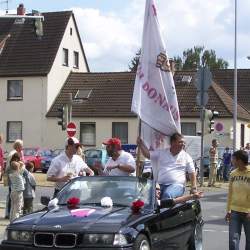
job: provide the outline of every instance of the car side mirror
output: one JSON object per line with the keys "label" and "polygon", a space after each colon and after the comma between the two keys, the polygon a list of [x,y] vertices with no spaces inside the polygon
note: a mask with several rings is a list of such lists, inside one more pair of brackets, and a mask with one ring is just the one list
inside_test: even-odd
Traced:
{"label": "car side mirror", "polygon": [[161,200],[160,204],[160,208],[170,208],[174,206],[175,204],[173,199],[164,199],[166,200]]}
{"label": "car side mirror", "polygon": [[46,196],[41,196],[40,201],[42,205],[47,206],[48,206],[50,199],[50,197]]}

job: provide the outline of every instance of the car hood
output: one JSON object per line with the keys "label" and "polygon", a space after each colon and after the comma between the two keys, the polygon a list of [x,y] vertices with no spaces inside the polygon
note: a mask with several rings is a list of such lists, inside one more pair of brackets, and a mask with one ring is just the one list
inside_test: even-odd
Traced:
{"label": "car hood", "polygon": [[117,232],[124,225],[128,224],[133,221],[137,220],[143,214],[132,214],[130,207],[118,207],[106,208],[95,206],[83,206],[78,209],[87,209],[95,211],[85,217],[79,217],[72,215],[72,211],[66,206],[61,206],[50,210],[37,212],[22,217],[14,221],[10,226],[15,226],[27,228],[28,225],[32,226],[33,230],[38,231],[70,231],[107,232]]}

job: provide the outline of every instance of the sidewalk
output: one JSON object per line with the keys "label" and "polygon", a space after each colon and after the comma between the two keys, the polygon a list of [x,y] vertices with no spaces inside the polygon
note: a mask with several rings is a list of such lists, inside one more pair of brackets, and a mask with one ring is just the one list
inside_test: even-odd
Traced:
{"label": "sidewalk", "polygon": [[3,206],[2,202],[0,205],[0,240],[3,239],[3,235],[6,227],[9,223],[9,220],[8,219],[4,219],[5,209],[5,205]]}

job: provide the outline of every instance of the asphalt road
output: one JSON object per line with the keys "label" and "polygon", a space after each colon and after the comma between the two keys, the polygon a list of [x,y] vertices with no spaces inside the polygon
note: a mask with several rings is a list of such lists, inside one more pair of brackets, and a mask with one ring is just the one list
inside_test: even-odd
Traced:
{"label": "asphalt road", "polygon": [[[218,189],[215,191],[205,192],[205,196],[201,199],[203,217],[205,222],[203,230],[203,250],[228,250],[228,225],[224,220],[227,195],[227,189]],[[41,195],[45,195],[47,196],[52,195],[54,189],[50,187],[38,187],[36,191],[36,197],[34,207],[38,208],[43,206],[39,203]],[[7,194],[7,188],[0,185],[0,216],[3,217],[5,202],[6,192]],[[2,239],[5,226],[9,221],[1,219],[0,222],[0,240]],[[240,250],[244,250],[245,240],[244,234],[241,240],[241,245]]]}
{"label": "asphalt road", "polygon": [[[205,223],[203,229],[203,250],[225,250],[229,249],[228,244],[228,238],[229,240],[228,231],[228,225],[225,221],[224,218],[226,211],[227,190],[221,188],[220,191],[214,192],[206,192],[204,197],[201,202],[202,206],[202,211]],[[244,245],[245,247],[245,241],[244,232],[242,232],[242,237],[240,246],[240,250],[245,250]]]}

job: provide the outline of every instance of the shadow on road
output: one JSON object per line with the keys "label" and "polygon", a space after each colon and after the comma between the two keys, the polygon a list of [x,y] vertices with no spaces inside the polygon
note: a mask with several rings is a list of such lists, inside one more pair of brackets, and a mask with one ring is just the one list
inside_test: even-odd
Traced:
{"label": "shadow on road", "polygon": [[214,225],[223,225],[224,226],[229,224],[224,220],[226,219],[222,218],[219,218],[217,219],[207,220],[203,221],[205,222],[205,225],[213,224]]}
{"label": "shadow on road", "polygon": [[208,193],[204,193],[204,197],[202,199],[203,202],[220,202],[225,203],[227,200],[227,193],[223,192],[221,193],[211,194],[211,195]]}

